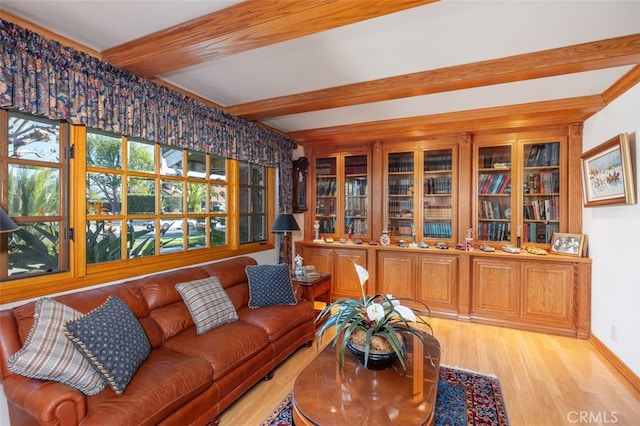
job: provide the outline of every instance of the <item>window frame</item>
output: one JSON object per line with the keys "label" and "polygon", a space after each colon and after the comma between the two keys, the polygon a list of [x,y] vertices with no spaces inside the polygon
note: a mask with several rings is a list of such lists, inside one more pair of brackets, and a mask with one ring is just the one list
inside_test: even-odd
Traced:
{"label": "window frame", "polygon": [[[58,256],[58,270],[36,272],[14,277],[8,276],[8,244],[10,234],[0,234],[0,286],[3,300],[5,291],[11,292],[13,286],[8,283],[36,282],[34,283],[46,282],[61,276],[66,278],[71,275],[72,249],[70,242],[70,203],[69,199],[71,174],[70,158],[71,146],[69,124],[62,120],[55,120],[16,111],[11,111],[0,109],[0,169],[3,176],[0,180],[0,203],[8,214],[9,194],[8,170],[10,165],[50,169],[58,171],[58,214],[50,216],[45,215],[35,216],[11,216],[19,226],[23,223],[46,223],[52,221],[59,223]],[[11,117],[17,117],[28,120],[53,124],[57,125],[59,142],[58,151],[59,160],[55,162],[43,161],[25,158],[10,158],[8,150],[9,144],[9,122]]]}
{"label": "window frame", "polygon": [[[86,182],[87,166],[86,157],[88,129],[84,126],[68,124],[69,146],[73,146],[75,155],[67,161],[69,187],[66,199],[68,206],[69,228],[74,229],[74,239],[69,241],[69,271],[55,274],[0,282],[0,305],[3,304],[55,293],[79,289],[94,285],[102,285],[143,275],[243,255],[247,255],[275,248],[275,239],[268,226],[274,219],[276,207],[276,177],[275,168],[265,166],[265,182],[268,188],[265,207],[267,210],[267,240],[239,245],[239,160],[225,159],[226,171],[227,201],[226,222],[227,241],[225,245],[186,250],[176,253],[156,255],[132,259],[124,259],[107,263],[87,265],[86,260]],[[8,133],[8,118],[0,122],[0,132]],[[185,193],[183,217],[199,216],[187,212],[187,194]],[[183,151],[183,168],[187,168],[186,162],[187,150],[180,147],[175,147]],[[123,164],[127,162],[126,142],[122,158]],[[194,181],[200,183],[206,181],[187,177],[184,182]],[[160,144],[154,143],[156,153],[160,149]],[[160,163],[160,156],[156,154],[156,163]],[[206,169],[211,171],[208,159]],[[6,110],[0,110],[0,114],[7,114]],[[135,141],[143,141],[139,138],[131,138]],[[205,215],[214,215],[209,210]],[[161,215],[157,209],[155,215]],[[205,180],[211,183],[216,181]]]}
{"label": "window frame", "polygon": [[[243,190],[247,190],[248,204],[249,211],[245,212],[242,211],[242,203],[239,203],[239,223],[242,223],[242,218],[247,216],[247,222],[249,226],[249,240],[245,242],[239,240],[239,244],[243,245],[263,242],[269,239],[270,229],[269,225],[272,221],[269,214],[270,210],[269,201],[271,187],[269,184],[269,167],[247,161],[238,161],[239,172],[242,164],[246,164],[248,172],[247,177],[247,183],[243,184],[241,179],[238,180],[239,192],[241,197]],[[254,217],[264,217],[263,239],[253,239],[253,232],[252,225]],[[254,210],[252,191],[260,191],[263,193],[262,198],[263,209],[259,211]],[[262,167],[262,185],[252,184],[252,178],[254,166]]]}

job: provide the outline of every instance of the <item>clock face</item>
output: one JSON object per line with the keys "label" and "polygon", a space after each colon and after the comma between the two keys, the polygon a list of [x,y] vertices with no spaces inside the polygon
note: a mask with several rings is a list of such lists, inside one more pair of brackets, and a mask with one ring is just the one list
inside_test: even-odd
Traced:
{"label": "clock face", "polygon": [[511,210],[512,209],[509,208],[505,209],[504,214],[504,215],[506,219],[510,219],[511,217]]}
{"label": "clock face", "polygon": [[387,233],[383,233],[381,237],[380,238],[380,242],[383,246],[387,246],[389,245],[391,241],[389,236]]}

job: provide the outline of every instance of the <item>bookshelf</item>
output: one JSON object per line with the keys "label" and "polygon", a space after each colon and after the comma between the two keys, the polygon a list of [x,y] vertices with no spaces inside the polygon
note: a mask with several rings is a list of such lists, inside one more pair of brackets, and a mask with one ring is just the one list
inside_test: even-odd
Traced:
{"label": "bookshelf", "polygon": [[314,167],[311,171],[316,186],[314,191],[315,213],[312,220],[318,221],[320,238],[331,237],[337,239],[348,237],[349,233],[354,238],[364,238],[370,236],[370,220],[369,216],[370,206],[370,152],[339,153],[318,151],[312,161]]}
{"label": "bookshelf", "polygon": [[336,231],[336,219],[337,199],[336,195],[337,187],[337,157],[329,157],[327,158],[317,158],[315,161],[315,189],[315,220],[319,222],[319,232],[322,234],[334,234]]}
{"label": "bookshelf", "polygon": [[500,242],[507,242],[511,240],[512,224],[512,203],[511,190],[513,177],[511,169],[512,159],[511,145],[478,147],[477,164],[478,171],[477,176],[477,213],[476,238],[481,241]]}
{"label": "bookshelf", "polygon": [[456,186],[456,177],[454,169],[457,159],[453,148],[423,150],[423,195],[422,200],[423,206],[422,235],[423,239],[449,240],[453,237],[456,226],[454,213],[457,211],[456,200],[457,195],[454,190]]}
{"label": "bookshelf", "polygon": [[[315,148],[310,153],[313,163],[328,161],[336,166],[310,170],[310,181],[325,185],[324,180],[337,179],[335,194],[316,190],[318,200],[333,196],[336,210],[334,244],[312,242],[313,216],[309,211],[305,216],[306,241],[296,241],[296,251],[332,274],[332,298],[357,294],[359,285],[356,277],[344,272],[352,270],[352,260],[374,272],[366,285],[377,292],[408,295],[426,302],[438,316],[468,321],[503,325],[536,331],[585,338],[589,336],[590,322],[589,304],[591,264],[590,258],[551,254],[540,256],[524,251],[515,255],[499,249],[504,245],[518,245],[518,233],[520,246],[535,246],[548,250],[552,232],[580,233],[582,204],[580,165],[581,128],[578,124],[513,131],[445,136],[417,141],[372,141],[370,148],[347,153],[337,147]],[[368,230],[361,244],[340,243],[348,234],[348,221],[359,213]],[[469,227],[473,229],[473,251],[456,250],[455,245],[462,242]],[[427,242],[430,247],[395,244],[401,239],[410,243],[415,231],[416,242]],[[383,229],[390,229],[391,245],[378,244]],[[366,200],[366,215],[358,204],[359,196]],[[479,245],[493,246],[494,252],[479,251]],[[450,248],[442,250],[434,245],[444,241]]]}
{"label": "bookshelf", "polygon": [[524,145],[523,154],[524,171],[523,176],[523,212],[522,241],[528,243],[550,244],[553,232],[560,232],[561,206],[560,188],[561,184],[560,155],[560,142],[544,142],[542,143],[529,143]]}
{"label": "bookshelf", "polygon": [[387,223],[390,236],[410,238],[415,235],[414,212],[414,204],[415,182],[414,177],[415,151],[408,151],[406,152],[392,152],[388,153],[387,162]]}
{"label": "bookshelf", "polygon": [[566,154],[566,138],[560,136],[547,138],[543,136],[527,139],[505,137],[501,139],[495,137],[490,141],[481,138],[476,141],[474,157],[476,181],[474,191],[476,195],[475,218],[476,241],[490,243],[497,247],[505,244],[516,245],[538,245],[544,248],[548,248],[554,232],[567,232],[566,205],[568,196],[566,186],[566,168],[562,164]]}
{"label": "bookshelf", "polygon": [[350,234],[358,236],[369,234],[368,215],[368,155],[346,155],[344,159],[344,234]]}

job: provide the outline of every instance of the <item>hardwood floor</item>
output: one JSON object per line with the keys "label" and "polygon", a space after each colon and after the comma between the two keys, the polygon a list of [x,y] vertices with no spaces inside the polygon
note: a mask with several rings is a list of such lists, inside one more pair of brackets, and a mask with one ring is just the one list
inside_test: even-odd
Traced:
{"label": "hardwood floor", "polygon": [[[510,421],[512,426],[603,425],[638,425],[640,417],[640,397],[589,341],[482,325],[433,318],[431,322],[436,336],[442,347],[442,364],[496,375],[500,380]],[[261,382],[222,414],[220,420],[220,426],[258,426],[291,389],[296,376],[317,354],[315,345],[309,348],[302,348],[277,369],[271,381]]]}

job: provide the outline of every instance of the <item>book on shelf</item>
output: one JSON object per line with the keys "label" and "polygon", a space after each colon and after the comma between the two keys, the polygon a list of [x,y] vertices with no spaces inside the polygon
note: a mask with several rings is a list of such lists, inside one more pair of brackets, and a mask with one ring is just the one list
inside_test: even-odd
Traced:
{"label": "book on shelf", "polygon": [[510,175],[506,175],[498,191],[499,194],[503,194],[507,193],[507,188],[511,187],[510,186],[511,179],[511,175],[509,174]]}
{"label": "book on shelf", "polygon": [[546,143],[532,144],[530,147],[525,166],[531,167],[555,166],[559,165],[559,142],[553,142],[551,143]]}
{"label": "book on shelf", "polygon": [[493,163],[493,168],[500,169],[507,169],[510,167],[511,163],[509,162],[497,162]]}

